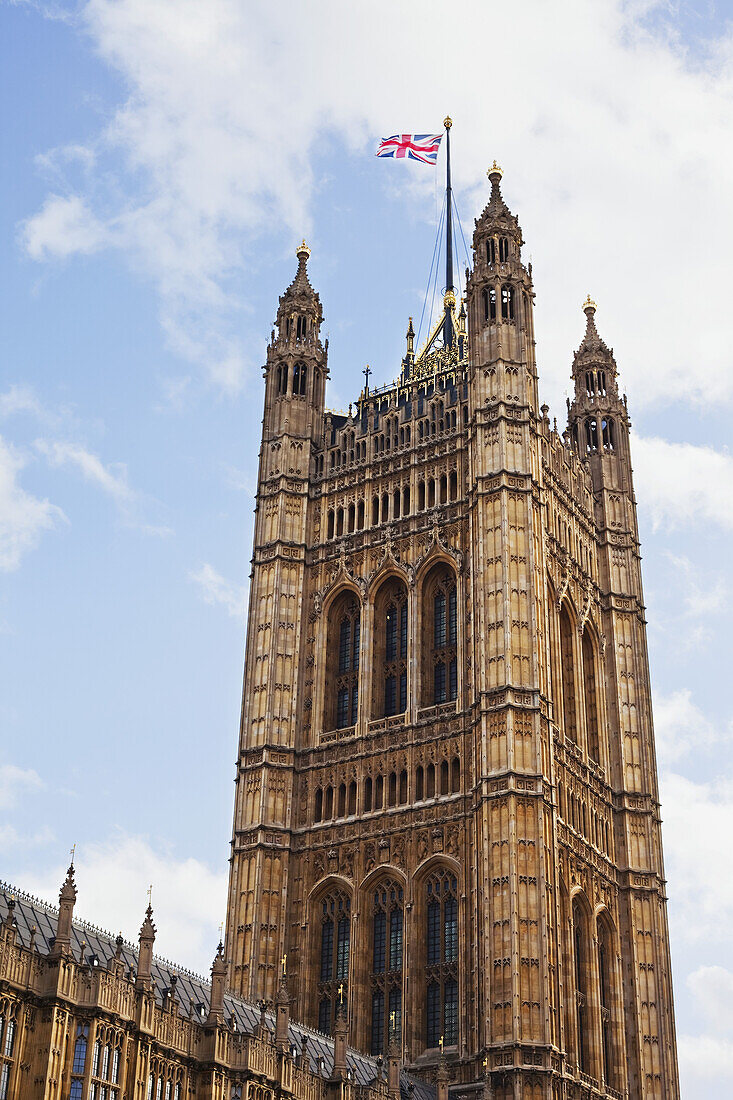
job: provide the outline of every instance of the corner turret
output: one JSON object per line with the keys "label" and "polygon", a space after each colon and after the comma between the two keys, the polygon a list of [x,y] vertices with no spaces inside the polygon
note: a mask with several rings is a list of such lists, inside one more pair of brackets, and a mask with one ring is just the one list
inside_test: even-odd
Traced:
{"label": "corner turret", "polygon": [[59,914],[56,935],[50,957],[55,958],[67,956],[71,953],[71,932],[74,906],[77,896],[77,891],[74,879],[74,868],[73,860],[67,871],[67,875],[59,894]]}
{"label": "corner turret", "polygon": [[156,929],[152,919],[153,913],[152,906],[149,902],[139,936],[139,946],[138,967],[135,987],[139,990],[149,990],[152,985],[152,967],[153,947],[156,933]]}

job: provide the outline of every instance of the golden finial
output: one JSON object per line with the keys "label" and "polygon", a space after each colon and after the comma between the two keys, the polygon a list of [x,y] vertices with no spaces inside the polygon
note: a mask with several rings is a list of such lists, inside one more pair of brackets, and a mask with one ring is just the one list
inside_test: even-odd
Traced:
{"label": "golden finial", "polygon": [[503,171],[494,158],[492,166],[487,171],[487,176],[491,182],[494,182],[494,176],[497,182],[503,177]]}
{"label": "golden finial", "polygon": [[307,260],[312,252],[306,243],[304,238],[302,242],[296,249],[296,255],[299,260],[302,256]]}
{"label": "golden finial", "polygon": [[444,308],[446,307],[455,308],[456,302],[456,296],[453,290],[448,290],[444,296]]}
{"label": "golden finial", "polygon": [[444,127],[448,130],[451,128],[452,124],[452,120],[450,116],[446,116],[444,120]]}
{"label": "golden finial", "polygon": [[395,1030],[396,1022],[396,1013],[393,1009],[389,1015],[390,1028],[393,1032]]}
{"label": "golden finial", "polygon": [[75,843],[74,843],[70,851],[71,863],[72,868],[74,864],[76,845]]}
{"label": "golden finial", "polygon": [[338,988],[339,1002],[342,1006],[344,1001],[344,987],[343,983],[340,983]]}
{"label": "golden finial", "polygon": [[151,883],[147,891],[148,907],[152,909],[152,898],[153,886]]}
{"label": "golden finial", "polygon": [[587,316],[588,313],[595,313],[597,307],[595,301],[592,300],[589,293],[582,307]]}
{"label": "golden finial", "polygon": [[439,1045],[441,1053],[442,1055],[444,1048],[444,1037],[445,1036],[441,1035],[439,1041]]}
{"label": "golden finial", "polygon": [[284,953],[281,959],[282,974],[282,978],[286,978],[287,955],[288,954]]}

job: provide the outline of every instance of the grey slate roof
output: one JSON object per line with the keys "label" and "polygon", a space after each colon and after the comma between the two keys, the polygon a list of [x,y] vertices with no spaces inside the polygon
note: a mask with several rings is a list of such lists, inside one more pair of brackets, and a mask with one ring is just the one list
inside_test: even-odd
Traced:
{"label": "grey slate roof", "polygon": [[[36,949],[42,954],[48,954],[56,929],[58,912],[56,908],[5,883],[0,883],[0,921],[4,921],[8,912],[8,900],[14,896],[16,903],[14,911],[18,942],[27,949],[34,937]],[[192,1015],[202,1023],[207,1016],[210,997],[210,983],[197,974],[154,955],[152,968],[155,996],[161,1006],[175,974],[176,994],[180,1013],[185,1016]],[[116,941],[113,935],[86,922],[74,921],[72,927],[72,951],[75,958],[88,964],[106,966],[115,953]],[[329,1078],[333,1065],[333,1040],[322,1033],[291,1021],[289,1032],[291,1047],[300,1055],[303,1045],[303,1038],[307,1035],[307,1050],[312,1070],[318,1065],[322,1077]],[[224,1010],[226,1019],[239,1031],[252,1032],[259,1023],[260,1011],[253,1003],[225,993]],[[347,1053],[347,1065],[355,1082],[361,1085],[370,1085],[378,1074],[377,1061],[350,1048]],[[409,1084],[414,1088],[414,1100],[435,1100],[436,1091],[434,1086],[402,1071],[401,1078],[402,1100],[407,1100]],[[138,950],[132,943],[122,940],[121,955],[127,969],[134,975],[137,967]],[[273,1034],[275,1025],[273,1013],[267,1013],[265,1018]]]}

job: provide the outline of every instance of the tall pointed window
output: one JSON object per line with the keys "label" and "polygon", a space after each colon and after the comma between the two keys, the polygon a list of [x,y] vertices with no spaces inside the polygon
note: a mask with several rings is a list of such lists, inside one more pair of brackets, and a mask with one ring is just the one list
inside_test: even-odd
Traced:
{"label": "tall pointed window", "polygon": [[349,973],[350,933],[350,900],[347,895],[340,891],[326,896],[320,904],[321,912],[318,997],[318,1029],[328,1034],[332,1029],[337,1005],[346,999]]}
{"label": "tall pointed window", "polygon": [[482,292],[484,319],[485,322],[492,322],[496,320],[497,314],[497,299],[495,287],[487,287]]}
{"label": "tall pointed window", "polygon": [[370,1045],[372,1054],[383,1054],[393,1036],[399,1041],[402,1030],[402,999],[404,910],[403,888],[397,883],[389,880],[378,885],[372,893],[372,964],[370,981],[371,993],[371,1032]]}
{"label": "tall pointed window", "polygon": [[288,383],[288,373],[289,369],[287,364],[280,364],[277,368],[277,374],[278,392],[281,396],[287,393]]}
{"label": "tall pointed window", "polygon": [[582,652],[587,744],[587,751],[592,760],[600,763],[599,746],[599,727],[595,661],[594,646],[588,628],[583,632]]}
{"label": "tall pointed window", "polygon": [[495,238],[491,237],[486,242],[486,259],[488,264],[494,264],[496,261],[496,243]]}
{"label": "tall pointed window", "polygon": [[458,1044],[458,924],[457,877],[444,867],[429,876],[425,885],[426,921],[426,967],[425,1034],[427,1048],[439,1046],[441,1036],[446,1047]]}
{"label": "tall pointed window", "polygon": [[590,1042],[588,1000],[588,946],[587,925],[584,912],[579,902],[576,899],[573,903],[573,935],[576,1005],[577,1062],[581,1072],[590,1073]]}
{"label": "tall pointed window", "polygon": [[380,591],[375,604],[375,653],[373,687],[373,712],[376,717],[387,717],[404,713],[407,708],[407,663],[408,611],[407,592],[405,586],[397,580],[389,580]]}
{"label": "tall pointed window", "polygon": [[327,729],[343,729],[356,725],[358,710],[358,690],[360,643],[360,604],[352,592],[344,592],[332,605],[328,622],[328,651],[326,667],[326,682],[325,725]]}
{"label": "tall pointed window", "polygon": [[509,251],[509,243],[507,237],[501,237],[499,240],[499,256],[500,262],[507,262]]}
{"label": "tall pointed window", "polygon": [[606,919],[602,915],[598,921],[598,961],[599,993],[601,1024],[601,1052],[604,1083],[618,1089],[618,1073],[614,1055],[613,1034],[614,997],[613,990],[613,934]]}
{"label": "tall pointed window", "polygon": [[423,706],[436,705],[455,700],[458,693],[457,670],[457,594],[455,575],[446,566],[439,566],[429,575],[423,590],[423,624],[422,696]]}
{"label": "tall pointed window", "polygon": [[297,362],[294,367],[293,378],[293,394],[297,396],[305,396],[306,392],[307,376],[307,367],[305,363],[301,362]]}
{"label": "tall pointed window", "polygon": [[577,725],[575,695],[575,673],[573,643],[573,632],[569,614],[564,603],[559,615],[560,650],[564,729],[565,733],[573,742],[577,742]]}
{"label": "tall pointed window", "polygon": [[515,314],[515,292],[513,287],[509,285],[505,285],[501,287],[501,304],[502,320],[509,321],[513,321]]}

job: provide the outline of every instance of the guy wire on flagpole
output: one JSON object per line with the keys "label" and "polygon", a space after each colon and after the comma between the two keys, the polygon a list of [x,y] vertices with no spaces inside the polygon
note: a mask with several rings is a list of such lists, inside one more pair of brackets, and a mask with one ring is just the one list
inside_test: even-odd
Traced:
{"label": "guy wire on flagpole", "polygon": [[443,120],[446,132],[446,253],[445,315],[443,334],[444,346],[448,347],[453,345],[453,325],[451,309],[452,303],[447,299],[448,294],[453,294],[453,303],[455,299],[455,292],[453,270],[452,198],[450,154],[450,129],[453,123],[449,115]]}

